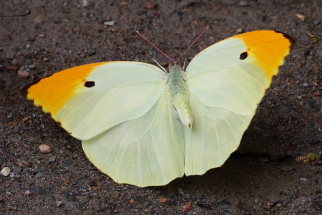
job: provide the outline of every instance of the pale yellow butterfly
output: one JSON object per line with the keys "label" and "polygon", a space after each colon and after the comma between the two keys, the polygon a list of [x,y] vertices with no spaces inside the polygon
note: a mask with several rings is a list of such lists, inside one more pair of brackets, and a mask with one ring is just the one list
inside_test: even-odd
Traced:
{"label": "pale yellow butterfly", "polygon": [[34,100],[35,105],[40,106],[65,128],[74,137],[82,141],[82,146],[87,157],[96,167],[119,183],[127,183],[142,187],[164,185],[176,178],[185,175],[200,175],[212,168],[221,166],[238,147],[243,134],[255,113],[257,107],[271,83],[273,76],[277,74],[279,68],[290,51],[291,42],[285,34],[269,30],[260,30],[234,36],[214,44],[195,56],[184,71],[179,65],[173,65],[166,74],[159,68],[150,64],[128,61],[105,62],[80,66],[62,71],[42,80],[28,89],[28,98]]}

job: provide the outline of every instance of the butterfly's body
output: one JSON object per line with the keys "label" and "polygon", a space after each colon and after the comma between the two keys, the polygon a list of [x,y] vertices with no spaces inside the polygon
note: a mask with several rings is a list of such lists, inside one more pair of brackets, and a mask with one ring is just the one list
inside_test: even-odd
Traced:
{"label": "butterfly's body", "polygon": [[180,66],[176,65],[174,65],[170,67],[168,75],[169,76],[167,90],[170,97],[171,102],[175,108],[179,116],[182,123],[188,128],[192,128],[193,119],[189,100],[190,96],[189,88],[188,87],[184,77],[185,75],[183,70]]}
{"label": "butterfly's body", "polygon": [[243,135],[256,111],[258,105],[271,83],[273,76],[277,74],[279,66],[283,64],[285,56],[289,55],[291,43],[287,36],[282,33],[269,30],[262,30],[237,35],[212,45],[195,56],[184,71],[179,65],[171,66],[167,75],[159,68],[150,64],[130,61],[115,61],[84,65],[61,71],[40,81],[28,89],[28,98],[34,100],[35,105],[41,106],[45,112],[49,112],[57,122],[74,137],[82,141],[83,150],[90,161],[100,170],[118,182],[132,184],[143,187],[163,185],[182,175],[200,175],[212,168],[221,166],[238,147]]}

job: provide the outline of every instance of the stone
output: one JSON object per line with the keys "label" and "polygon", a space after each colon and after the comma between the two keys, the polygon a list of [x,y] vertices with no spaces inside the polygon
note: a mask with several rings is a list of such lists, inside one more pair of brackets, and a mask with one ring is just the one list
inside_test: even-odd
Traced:
{"label": "stone", "polygon": [[8,176],[10,174],[11,170],[9,167],[3,167],[1,171],[1,174],[4,176]]}

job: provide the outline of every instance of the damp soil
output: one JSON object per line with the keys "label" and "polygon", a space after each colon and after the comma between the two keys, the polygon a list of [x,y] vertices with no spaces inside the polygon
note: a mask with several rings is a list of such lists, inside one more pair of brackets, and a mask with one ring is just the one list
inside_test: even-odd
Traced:
{"label": "damp soil", "polygon": [[[0,2],[0,168],[8,167],[12,170],[8,176],[0,175],[0,214],[213,214],[322,214],[322,170],[321,159],[317,158],[308,162],[306,158],[309,153],[319,156],[322,150],[321,120],[322,70],[322,42],[313,42],[306,32],[311,31],[318,36],[322,34],[322,0],[251,1],[227,0],[215,1],[187,0],[131,1],[75,0],[69,1],[9,0]],[[79,141],[73,138],[46,114],[25,98],[26,88],[31,84],[62,69],[88,63],[116,60],[132,60],[153,63],[152,57],[165,66],[169,61],[139,38],[134,31],[139,30],[170,55],[178,56],[187,46],[208,24],[211,29],[188,54],[188,60],[200,51],[215,42],[241,32],[262,29],[272,29],[285,32],[295,40],[292,52],[276,77],[261,104],[237,151],[230,157],[222,167],[210,170],[204,175],[179,178],[165,186],[142,188],[116,183],[96,169],[85,157]],[[50,146],[50,153],[41,153],[38,148],[42,143]]]}

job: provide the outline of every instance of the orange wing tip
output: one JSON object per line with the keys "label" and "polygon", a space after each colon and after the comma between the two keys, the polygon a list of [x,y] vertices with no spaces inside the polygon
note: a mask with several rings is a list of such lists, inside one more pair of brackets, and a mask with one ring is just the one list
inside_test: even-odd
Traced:
{"label": "orange wing tip", "polygon": [[287,34],[280,31],[275,30],[273,31],[279,34],[282,34],[284,38],[289,40],[290,44],[289,48],[291,49],[289,50],[292,50],[294,43],[295,45],[295,40],[290,36]]}
{"label": "orange wing tip", "polygon": [[27,98],[34,101],[35,106],[41,106],[43,111],[50,114],[55,120],[57,115],[67,102],[73,98],[77,89],[85,84],[87,78],[91,72],[95,70],[96,67],[107,63],[105,62],[101,63],[97,63],[84,65],[71,68],[63,70],[41,80],[37,83],[31,86],[28,90]]}
{"label": "orange wing tip", "polygon": [[273,77],[277,74],[280,66],[284,64],[284,59],[290,52],[292,44],[292,40],[291,37],[284,33],[278,31],[268,30],[258,30],[260,31],[255,31],[237,35],[235,37],[243,40],[248,48],[246,53],[256,59],[255,63],[262,68],[263,68],[266,73],[267,78],[271,81]]}

